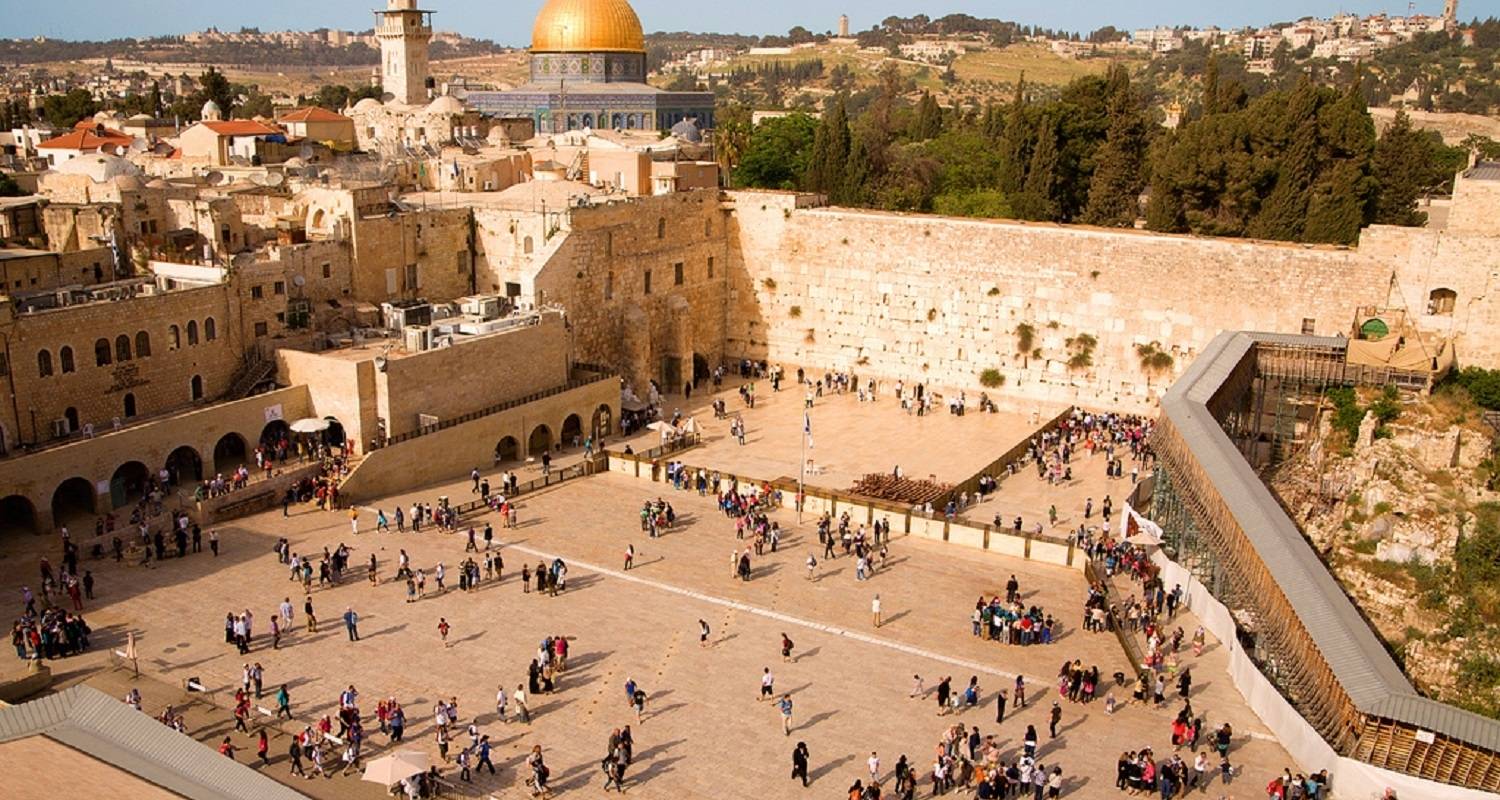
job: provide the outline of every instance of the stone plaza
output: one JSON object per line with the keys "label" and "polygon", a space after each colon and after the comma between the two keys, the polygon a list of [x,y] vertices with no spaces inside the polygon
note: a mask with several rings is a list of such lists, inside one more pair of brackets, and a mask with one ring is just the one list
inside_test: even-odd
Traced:
{"label": "stone plaza", "polygon": [[[379,698],[395,697],[408,711],[406,744],[435,754],[433,702],[456,697],[460,714],[454,745],[472,720],[493,741],[498,772],[463,783],[451,763],[442,770],[460,796],[526,797],[524,758],[541,744],[560,795],[591,792],[603,782],[598,766],[611,730],[630,723],[636,744],[626,789],[648,797],[789,797],[802,790],[788,779],[792,745],[806,741],[811,753],[811,793],[826,797],[868,776],[867,758],[876,751],[887,782],[900,755],[908,756],[926,796],[934,746],[955,722],[997,736],[1007,762],[1016,759],[1027,724],[1040,732],[1039,762],[1063,769],[1065,797],[1114,797],[1115,760],[1145,746],[1168,758],[1176,692],[1160,710],[1129,701],[1131,689],[1102,678],[1098,700],[1084,705],[1063,701],[1058,738],[1046,731],[1060,664],[1077,658],[1106,676],[1132,670],[1115,634],[1086,632],[1078,625],[1088,584],[1082,571],[895,533],[888,566],[857,582],[851,556],[823,561],[813,518],[785,507],[771,514],[784,530],[779,550],[755,557],[750,581],[738,580],[723,553],[745,547],[710,496],[613,472],[568,481],[520,497],[517,528],[505,528],[494,513],[466,516],[459,529],[493,524],[505,576],[464,594],[456,589],[457,565],[466,557],[464,533],[378,533],[372,512],[448,497],[457,504],[473,498],[468,479],[362,503],[359,535],[351,534],[348,511],[320,512],[304,504],[219,525],[222,554],[163,560],[148,568],[85,560],[98,579],[98,600],[85,608],[97,636],[93,653],[53,665],[64,682],[88,679],[116,694],[141,684],[149,714],[188,701],[191,735],[215,745],[226,734],[253,756],[254,737],[234,733],[228,704],[246,662],[262,664],[268,694],[287,683],[295,722],[272,725],[270,776],[287,781],[287,735],[335,710],[340,691],[352,683],[367,716]],[[916,439],[925,459],[908,467],[952,480],[1025,437],[1024,420],[995,415],[908,417],[888,399],[866,405],[845,394],[819,399],[814,414],[855,423],[816,425],[817,457],[852,473],[889,470],[892,455],[914,460]],[[1209,791],[1230,795],[1295,761],[1266,733],[1227,678],[1222,648],[1212,641],[1200,658],[1182,653],[1195,678],[1191,701],[1210,731],[1229,721],[1236,733],[1230,759],[1246,773],[1231,789],[1214,784]],[[705,444],[680,456],[730,473],[764,464],[795,463],[801,395],[770,388],[751,410],[730,392],[721,395],[752,432],[742,449],[704,409]],[[1059,506],[1059,530],[1078,526],[1083,497],[1122,496],[1122,482],[1105,480],[1101,458],[1078,457],[1073,485],[1054,487],[1025,472],[1011,477],[970,515],[1040,515],[1047,501]],[[971,636],[969,618],[975,597],[999,595],[1013,573],[1025,599],[1059,620],[1061,634],[1052,645],[1005,646]],[[494,690],[526,683],[526,664],[548,635],[568,637],[571,653],[555,693],[529,698],[532,723],[496,721]],[[348,545],[351,565],[340,586],[314,589],[310,596],[321,622],[317,634],[303,629],[302,594],[271,549],[280,536],[302,555]],[[4,590],[15,596],[32,577],[44,542],[13,538],[7,542]],[[520,570],[555,558],[569,564],[566,590],[554,598],[522,590]],[[930,691],[948,675],[958,691],[976,676],[983,694],[979,706],[940,717]],[[243,657],[223,641],[223,614],[249,609],[255,616],[255,648]],[[292,783],[317,797],[377,797],[381,789],[350,777]],[[640,531],[640,503],[659,496],[673,504],[678,523],[655,540]],[[794,702],[793,730],[783,737],[776,704],[756,700],[764,667]],[[394,571],[401,549],[428,575],[426,597],[410,604]],[[126,667],[100,671],[129,630],[137,635],[142,681],[134,684]],[[1029,703],[994,724],[996,692],[1010,688],[1024,675]],[[274,651],[266,630],[284,596],[296,606],[296,620]],[[624,700],[624,685],[632,678],[648,695],[640,722]],[[339,618],[348,607],[358,611],[360,642],[350,642]],[[365,759],[392,750],[371,722]],[[432,569],[441,561],[449,572],[447,592],[437,594]],[[782,633],[795,642],[791,663],[779,658]],[[879,594],[885,619],[875,628],[869,604]],[[379,586],[365,579],[370,555],[379,561]],[[929,694],[912,699],[913,675],[920,675]],[[441,617],[453,626],[445,647],[436,628]],[[638,451],[653,444],[654,431],[630,441]],[[180,687],[191,678],[209,691],[188,695]],[[699,619],[711,626],[707,647],[698,643]],[[622,569],[626,545],[635,547],[635,568]],[[1191,632],[1198,623],[1185,612],[1173,622]],[[1102,698],[1109,691],[1121,704],[1111,716]],[[810,579],[804,562],[810,552],[820,561]],[[508,465],[528,479],[540,466]],[[1116,578],[1122,595],[1140,587]]]}

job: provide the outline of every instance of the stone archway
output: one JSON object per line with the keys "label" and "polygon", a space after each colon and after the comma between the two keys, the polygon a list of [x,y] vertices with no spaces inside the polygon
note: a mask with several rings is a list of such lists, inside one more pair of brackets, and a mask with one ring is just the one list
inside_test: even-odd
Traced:
{"label": "stone archway", "polygon": [[290,439],[290,427],[285,421],[277,419],[267,423],[263,428],[258,439],[260,445],[268,448],[274,448],[284,439]]}
{"label": "stone archway", "polygon": [[614,434],[612,408],[606,404],[601,404],[595,411],[592,418],[591,429],[596,440]]}
{"label": "stone archway", "polygon": [[36,513],[35,508],[31,500],[21,495],[11,495],[0,499],[0,538],[17,533],[36,533]]}
{"label": "stone archway", "polygon": [[570,414],[564,421],[561,428],[561,443],[566,447],[581,446],[583,435],[581,418],[576,414]]}
{"label": "stone archway", "polygon": [[542,424],[535,427],[528,438],[527,456],[538,456],[550,450],[553,443],[553,436],[549,426]]}
{"label": "stone archway", "polygon": [[62,482],[53,493],[51,507],[54,526],[65,526],[71,520],[85,519],[96,514],[96,493],[94,485],[82,477],[73,477]]}
{"label": "stone archway", "polygon": [[519,444],[515,437],[509,436],[505,436],[496,443],[494,451],[494,461],[497,465],[500,463],[518,460],[520,457]]}
{"label": "stone archway", "polygon": [[195,482],[203,480],[203,466],[201,457],[193,447],[185,445],[177,448],[170,453],[166,459],[164,465],[173,484],[179,486],[188,482]]}
{"label": "stone archway", "polygon": [[145,496],[150,481],[151,473],[145,465],[138,461],[128,461],[118,467],[114,472],[110,481],[111,504],[113,508],[120,508],[134,503]]}
{"label": "stone archway", "polygon": [[712,372],[707,358],[701,354],[694,353],[692,358],[693,360],[693,368],[692,383],[696,387],[708,381],[712,378]]}
{"label": "stone archway", "polygon": [[238,433],[230,432],[221,437],[216,444],[213,453],[214,472],[226,475],[247,462],[249,451],[245,439]]}

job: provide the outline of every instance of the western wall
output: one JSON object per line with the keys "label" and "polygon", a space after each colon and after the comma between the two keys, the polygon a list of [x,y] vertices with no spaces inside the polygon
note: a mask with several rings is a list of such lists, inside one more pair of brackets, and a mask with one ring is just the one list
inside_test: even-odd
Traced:
{"label": "western wall", "polygon": [[[1005,385],[989,393],[1019,400],[1147,409],[1214,335],[1226,329],[1349,336],[1361,307],[1404,308],[1423,329],[1454,336],[1462,363],[1493,364],[1500,360],[1500,338],[1493,333],[1500,310],[1487,288],[1500,269],[1500,238],[1495,231],[1367,228],[1357,249],[1016,222],[987,221],[818,207],[807,195],[733,191],[731,229],[734,267],[726,351],[814,369],[849,369],[861,374],[977,393],[984,370],[999,370]],[[1149,344],[1173,356],[1171,369],[1147,373],[1136,346]],[[1458,295],[1453,311],[1428,314],[1431,292],[1446,289]],[[1083,333],[1096,339],[1086,366],[1069,365]],[[1035,330],[1029,353],[1020,352],[1017,330],[1023,323]]]}

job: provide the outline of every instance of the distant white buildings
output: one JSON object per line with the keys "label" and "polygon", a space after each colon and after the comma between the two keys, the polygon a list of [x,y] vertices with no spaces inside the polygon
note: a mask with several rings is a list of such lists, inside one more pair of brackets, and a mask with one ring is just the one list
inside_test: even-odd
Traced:
{"label": "distant white buildings", "polygon": [[1173,52],[1182,48],[1186,42],[1203,42],[1211,46],[1236,47],[1250,64],[1251,71],[1268,71],[1271,56],[1284,43],[1293,51],[1310,51],[1313,57],[1352,61],[1367,58],[1382,49],[1402,44],[1423,33],[1453,30],[1456,26],[1456,3],[1451,3],[1441,18],[1417,14],[1404,17],[1379,14],[1366,17],[1342,13],[1328,19],[1308,17],[1286,25],[1229,32],[1212,29],[1189,29],[1161,27],[1135,30],[1131,36],[1131,43],[1135,48],[1158,54]]}

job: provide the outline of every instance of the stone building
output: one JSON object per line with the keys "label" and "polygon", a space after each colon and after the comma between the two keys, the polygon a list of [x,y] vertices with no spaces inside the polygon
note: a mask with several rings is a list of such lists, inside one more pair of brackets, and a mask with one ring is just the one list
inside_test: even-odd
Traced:
{"label": "stone building", "polygon": [[10,371],[0,389],[0,425],[9,450],[19,442],[38,443],[84,431],[106,431],[136,419],[175,410],[222,396],[241,364],[242,344],[238,330],[239,307],[225,281],[169,289],[170,279],[158,276],[11,296],[0,300],[0,332],[10,353]]}
{"label": "stone building", "polygon": [[434,300],[449,300],[474,293],[474,262],[470,229],[470,210],[465,206],[429,207],[395,202],[394,187],[384,184],[343,189],[308,189],[298,194],[297,201],[304,209],[308,238],[347,240],[352,248],[352,271],[349,288],[354,299],[374,303],[392,299],[425,297]]}
{"label": "stone building", "polygon": [[604,194],[587,184],[535,182],[510,189],[473,207],[480,258],[478,286],[539,305],[558,304],[568,311],[578,359],[615,368],[643,395],[650,381],[677,392],[685,382],[705,377],[725,356],[725,312],[728,297],[730,244],[717,191],[704,190],[628,200]]}

